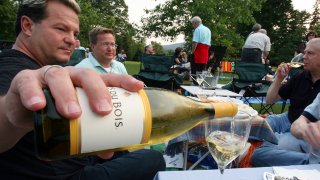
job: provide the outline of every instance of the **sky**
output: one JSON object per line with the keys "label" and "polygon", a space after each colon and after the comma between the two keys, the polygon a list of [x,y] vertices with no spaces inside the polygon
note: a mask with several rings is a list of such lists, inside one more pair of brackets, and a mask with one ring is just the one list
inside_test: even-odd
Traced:
{"label": "sky", "polygon": [[[140,21],[141,17],[145,15],[144,10],[145,9],[152,9],[157,5],[161,3],[163,3],[167,0],[125,0],[125,1],[128,6],[129,22],[133,22],[139,25],[141,24]],[[292,0],[293,5],[295,9],[300,10],[305,10],[309,12],[312,12],[313,8],[313,6],[316,0]],[[180,42],[184,42],[183,36],[181,36],[177,38],[175,42],[167,42],[163,40],[160,38],[154,39],[156,38],[151,38],[147,39],[147,44],[148,44],[152,41],[156,41],[162,44],[162,45],[176,43]]]}

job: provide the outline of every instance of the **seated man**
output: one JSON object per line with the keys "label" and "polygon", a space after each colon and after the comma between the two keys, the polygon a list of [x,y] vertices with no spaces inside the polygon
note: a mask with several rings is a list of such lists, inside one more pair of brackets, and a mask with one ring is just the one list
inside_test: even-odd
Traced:
{"label": "seated man", "polygon": [[278,138],[278,145],[273,144],[268,142],[264,142],[261,147],[256,149],[252,157],[252,166],[266,166],[289,165],[309,164],[309,155],[304,153],[309,149],[304,141],[296,139],[290,132],[291,124],[300,116],[303,111],[315,98],[320,91],[320,38],[315,38],[308,43],[305,51],[304,60],[304,71],[291,78],[286,84],[282,85],[282,82],[287,75],[290,69],[290,64],[281,64],[277,70],[274,80],[268,91],[266,101],[271,104],[281,99],[290,99],[290,105],[288,113],[268,116],[266,120],[270,125]]}
{"label": "seated man", "polygon": [[[320,110],[320,93],[319,93],[315,100],[314,99],[313,103],[308,106],[307,107],[299,118],[292,124],[291,128],[291,132],[296,138],[305,140],[305,141],[309,143],[312,147],[320,149]],[[309,163],[320,163],[320,157],[310,156],[309,161]]]}
{"label": "seated man", "polygon": [[116,48],[116,42],[115,35],[112,29],[104,28],[106,27],[100,27],[100,26],[92,29],[89,33],[89,38],[90,46],[92,50],[92,53],[89,53],[88,58],[86,58],[76,65],[76,67],[87,68],[93,69],[94,70],[101,74],[113,73],[116,74],[128,74],[126,69],[124,65],[120,62],[115,60]]}

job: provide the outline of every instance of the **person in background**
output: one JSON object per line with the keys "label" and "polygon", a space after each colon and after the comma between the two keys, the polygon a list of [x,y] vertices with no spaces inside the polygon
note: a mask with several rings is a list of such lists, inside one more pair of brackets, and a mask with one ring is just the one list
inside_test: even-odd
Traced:
{"label": "person in background", "polygon": [[188,58],[186,53],[185,53],[181,47],[177,47],[173,55],[174,63],[175,63],[174,74],[177,74],[179,78],[184,79],[189,79],[190,72],[190,63],[188,62]]}
{"label": "person in background", "polygon": [[256,33],[254,33],[248,36],[248,38],[246,40],[242,50],[241,61],[251,63],[263,63],[263,59],[267,59],[268,56],[271,49],[271,44],[270,39],[267,35],[267,31],[265,29],[261,29]]}
{"label": "person in background", "polygon": [[249,34],[249,36],[252,34],[259,32],[259,30],[263,27],[259,24],[257,23],[253,25],[252,30]]}
{"label": "person in background", "polygon": [[318,36],[318,35],[315,31],[311,31],[307,33],[306,37],[306,41],[305,41],[300,44],[295,52],[295,57],[290,61],[293,62],[298,62],[303,63],[303,59],[304,51],[306,47],[306,43],[312,39],[315,38],[319,37]]}
{"label": "person in background", "polygon": [[122,63],[115,60],[116,54],[116,41],[114,33],[112,30],[104,27],[95,27],[89,32],[89,36],[90,48],[92,49],[92,53],[89,53],[88,58],[84,59],[80,63],[76,65],[76,67],[87,68],[93,69],[99,73],[107,73],[124,74],[128,74],[125,67]]}
{"label": "person in background", "polygon": [[315,38],[319,37],[318,36],[318,34],[314,31],[309,31],[306,36],[305,41],[302,42],[297,48],[295,54],[296,55],[300,53],[304,53],[304,51],[306,47],[306,43],[312,39]]}
{"label": "person in background", "polygon": [[145,54],[155,54],[154,50],[152,45],[149,45],[145,46]]}
{"label": "person in background", "polygon": [[77,39],[76,42],[76,47],[71,56],[70,61],[65,65],[68,66],[73,66],[77,64],[82,60],[86,58],[86,49],[84,47],[80,46],[80,40]]}
{"label": "person in background", "polygon": [[184,55],[183,57],[184,52],[185,53],[181,47],[177,47],[175,50],[174,54],[173,55],[174,60],[175,64],[180,65],[181,65],[188,62],[188,60],[186,56]]}
{"label": "person in background", "polygon": [[86,48],[86,57],[87,59],[89,52],[90,54],[90,49],[88,48]]}
{"label": "person in background", "polygon": [[310,104],[311,104],[320,91],[320,38],[314,38],[308,42],[305,50],[304,61],[304,71],[289,79],[287,83],[282,84],[282,82],[288,74],[290,69],[290,64],[281,64],[278,68],[274,80],[268,90],[266,98],[266,102],[270,104],[274,103],[281,99],[290,100],[290,104],[288,112],[280,114],[267,116],[266,120],[274,131],[278,139],[278,146],[267,141],[263,142],[262,146],[256,149],[253,154],[251,161],[253,165],[258,167],[269,166],[294,165],[305,164],[309,164],[309,156],[307,153],[309,148],[306,144],[305,141],[296,139],[290,132],[291,125],[295,120],[299,118],[305,108]]}
{"label": "person in background", "polygon": [[[99,180],[116,179],[151,179],[160,170],[164,170],[165,164],[160,153],[151,151],[133,152],[125,156],[107,161],[106,160],[112,158],[113,153],[102,153],[97,155],[52,161],[45,161],[38,159],[35,151],[33,112],[45,108],[46,103],[42,88],[49,88],[55,100],[55,104],[58,112],[67,119],[75,119],[80,117],[82,111],[77,99],[74,86],[82,87],[88,96],[92,111],[101,117],[109,114],[112,110],[111,96],[106,90],[106,85],[111,86],[122,87],[132,91],[137,91],[143,88],[143,83],[127,75],[117,75],[113,74],[101,75],[90,69],[71,67],[61,67],[54,64],[64,64],[68,62],[75,47],[75,40],[79,32],[79,18],[80,8],[75,0],[27,0],[20,5],[17,16],[16,27],[16,39],[13,49],[0,53],[0,171],[2,179],[53,179],[95,179]],[[152,164],[148,163],[152,158]]]}
{"label": "person in background", "polygon": [[118,55],[117,57],[117,61],[118,61],[122,63],[124,63],[127,58],[127,56],[124,50],[122,49]]}
{"label": "person in background", "polygon": [[192,40],[192,47],[193,61],[192,65],[193,64],[191,68],[192,74],[196,74],[196,71],[202,71],[206,69],[206,66],[208,62],[208,57],[209,49],[211,45],[211,33],[210,29],[202,24],[202,21],[200,17],[196,16],[190,20],[194,29]]}

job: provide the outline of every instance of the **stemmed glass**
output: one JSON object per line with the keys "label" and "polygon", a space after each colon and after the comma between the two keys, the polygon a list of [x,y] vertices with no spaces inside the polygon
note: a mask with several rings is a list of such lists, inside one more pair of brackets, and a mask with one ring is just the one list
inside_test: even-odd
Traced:
{"label": "stemmed glass", "polygon": [[207,101],[207,96],[204,92],[202,88],[202,83],[204,82],[205,74],[203,72],[199,71],[197,71],[196,74],[196,80],[199,86],[199,90],[198,90],[197,94],[196,94],[199,99],[199,100],[204,102]]}
{"label": "stemmed glass", "polygon": [[221,180],[225,169],[227,165],[237,158],[242,152],[247,142],[250,131],[251,125],[251,121],[252,117],[246,112],[239,111],[235,117],[228,117],[216,119],[211,121],[207,121],[205,124],[205,132],[206,142],[209,150],[214,159],[218,165],[221,175]]}
{"label": "stemmed glass", "polygon": [[203,84],[204,78],[205,78],[203,73],[199,71],[200,72],[196,72],[196,80],[199,86],[202,87],[202,82]]}

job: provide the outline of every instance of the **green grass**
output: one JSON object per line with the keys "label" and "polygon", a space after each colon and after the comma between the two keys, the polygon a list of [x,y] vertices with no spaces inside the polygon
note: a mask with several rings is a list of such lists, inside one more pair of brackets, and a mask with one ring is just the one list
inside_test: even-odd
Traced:
{"label": "green grass", "polygon": [[128,72],[128,74],[132,75],[137,74],[139,73],[140,67],[140,62],[136,61],[125,61],[125,66]]}

